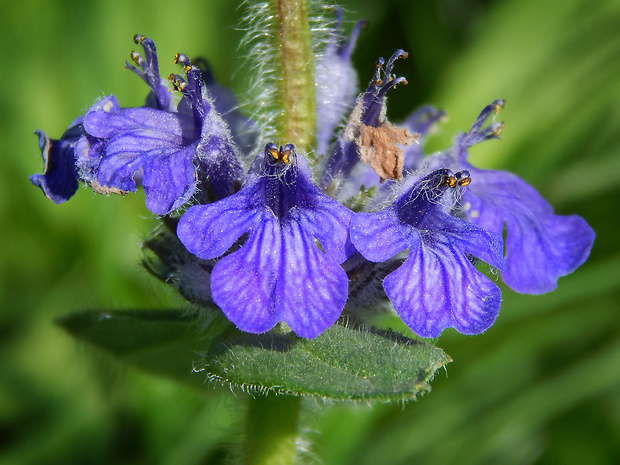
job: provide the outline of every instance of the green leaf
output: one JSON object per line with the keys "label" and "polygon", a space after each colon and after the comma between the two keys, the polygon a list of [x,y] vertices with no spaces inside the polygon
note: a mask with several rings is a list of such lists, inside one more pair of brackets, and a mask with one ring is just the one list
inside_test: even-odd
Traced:
{"label": "green leaf", "polygon": [[410,339],[396,333],[365,328],[355,328],[335,325],[313,340],[298,338],[292,333],[283,334],[276,331],[258,335],[243,333],[235,329],[219,315],[201,318],[178,311],[106,311],[75,313],[59,320],[59,324],[74,336],[107,352],[117,359],[149,372],[204,388],[206,380],[251,392],[271,392],[294,395],[313,395],[336,400],[350,400],[367,399],[390,401],[412,400],[419,394],[430,390],[429,383],[437,369],[452,361],[443,351],[425,342]]}
{"label": "green leaf", "polygon": [[151,373],[195,386],[204,385],[204,378],[193,373],[193,364],[201,360],[201,354],[208,350],[215,337],[226,326],[215,317],[201,322],[188,312],[174,311],[153,311],[133,310],[131,311],[92,311],[73,313],[56,321],[74,337],[107,352],[117,359]]}

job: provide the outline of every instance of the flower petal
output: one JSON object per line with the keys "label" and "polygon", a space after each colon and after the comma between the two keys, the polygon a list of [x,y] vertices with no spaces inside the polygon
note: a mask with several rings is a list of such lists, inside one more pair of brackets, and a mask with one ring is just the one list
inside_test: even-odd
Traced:
{"label": "flower petal", "polygon": [[181,218],[177,227],[177,235],[189,252],[203,259],[210,259],[218,257],[225,253],[243,234],[263,221],[271,221],[274,215],[269,215],[264,208],[256,208],[254,197],[259,196],[262,185],[259,179],[255,178],[244,185],[238,193],[208,205],[197,205],[189,208]]}
{"label": "flower petal", "polygon": [[297,221],[320,242],[327,255],[339,263],[343,262],[354,253],[355,249],[349,238],[349,226],[353,212],[328,196],[324,194],[300,171],[298,179],[298,196],[301,207],[290,211],[291,215],[295,216]]}
{"label": "flower petal", "polygon": [[443,235],[435,234],[411,244],[409,256],[403,265],[386,277],[384,281],[384,289],[403,321],[418,335],[429,338],[438,337],[445,328],[452,327],[464,334],[478,334],[492,325],[499,311],[501,296],[499,288],[485,276],[477,271],[462,252]]}
{"label": "flower petal", "polygon": [[[84,125],[90,135],[107,139],[101,151],[101,160],[96,169],[96,182],[104,188],[134,192],[136,187],[135,173],[142,168],[147,208],[155,214],[165,214],[180,207],[190,199],[196,188],[196,168],[193,163],[197,143],[186,145],[180,119],[176,114],[149,108],[138,108],[120,109],[115,99],[111,96],[106,104],[99,104],[85,116]],[[92,164],[94,160],[89,160],[88,165]]]}
{"label": "flower petal", "polygon": [[552,208],[535,189],[515,175],[506,172],[475,170],[472,174],[472,178],[481,181],[471,185],[471,194],[464,197],[464,209],[474,223],[501,233],[505,221],[507,230],[506,249],[506,270],[502,274],[503,281],[516,292],[531,294],[540,294],[554,290],[557,286],[558,278],[571,273],[587,259],[595,237],[594,230],[580,217],[575,215],[567,216],[554,215]]}
{"label": "flower petal", "polygon": [[[102,138],[113,138],[128,134],[133,135],[135,130],[142,136],[145,141],[151,141],[149,144],[181,145],[183,133],[180,120],[177,114],[145,107],[133,108],[120,108],[116,99],[112,96],[108,96],[93,106],[86,114],[84,118],[84,127],[91,136]],[[139,146],[139,141],[135,141],[131,146],[135,147]],[[125,144],[132,144],[130,139]]]}
{"label": "flower petal", "polygon": [[163,215],[179,208],[187,202],[195,192],[197,183],[196,174],[196,169],[192,162],[195,151],[195,146],[191,145],[178,149],[163,149],[159,151],[151,151],[144,154],[144,158],[148,158],[148,162],[144,162],[143,186],[146,199],[146,206],[152,213]]}
{"label": "flower petal", "polygon": [[367,259],[374,262],[382,262],[392,257],[398,253],[409,248],[408,238],[412,235],[417,234],[413,228],[401,224],[395,208],[389,207],[381,211],[373,213],[358,213],[353,216],[350,229],[351,233],[351,240],[358,251]]}
{"label": "flower petal", "polygon": [[291,220],[282,225],[282,258],[275,291],[277,303],[276,309],[279,319],[285,321],[294,332],[301,337],[310,338],[316,337],[337,320],[347,300],[348,277],[342,267],[319,250],[310,235],[304,231],[304,226],[297,221]]}
{"label": "flower petal", "polygon": [[284,285],[278,282],[281,259],[281,231],[276,218],[263,220],[255,230],[251,232],[246,243],[237,251],[221,259],[212,270],[211,285],[213,300],[240,330],[252,333],[262,333],[272,328],[280,319],[275,307],[274,290],[275,286]]}
{"label": "flower petal", "polygon": [[507,219],[506,261],[507,269],[502,274],[502,278],[507,285],[517,292],[529,294],[540,294],[554,290],[557,286],[557,278],[570,274],[587,260],[595,236],[594,232],[584,219],[576,215],[565,216],[555,215],[543,215],[534,219],[523,216],[514,216]]}
{"label": "flower petal", "polygon": [[78,183],[76,175],[75,158],[75,147],[76,141],[83,135],[83,129],[78,125],[67,130],[60,140],[51,139],[41,131],[35,131],[39,138],[39,145],[45,166],[43,174],[37,174],[30,176],[31,182],[42,190],[46,197],[57,204],[64,202],[73,196],[78,188]]}
{"label": "flower petal", "polygon": [[449,234],[458,248],[476,257],[501,270],[505,270],[505,265],[503,257],[503,240],[501,235],[483,228],[477,225],[439,211],[437,211],[428,216],[424,224],[425,227],[436,231],[440,231],[444,234]]}

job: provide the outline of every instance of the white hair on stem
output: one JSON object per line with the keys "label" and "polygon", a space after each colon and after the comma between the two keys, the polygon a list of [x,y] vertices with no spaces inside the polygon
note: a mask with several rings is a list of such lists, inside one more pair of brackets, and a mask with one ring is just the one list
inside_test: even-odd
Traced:
{"label": "white hair on stem", "polygon": [[[249,67],[250,80],[249,87],[243,98],[251,114],[251,118],[257,123],[259,134],[254,152],[260,151],[269,141],[278,144],[294,143],[297,141],[279,141],[276,132],[276,121],[282,114],[282,109],[278,107],[278,83],[282,78],[278,70],[279,50],[274,36],[277,26],[270,2],[265,1],[251,2],[245,0],[241,6],[246,8],[245,16],[241,23],[240,28],[245,31],[245,36],[241,43],[240,47],[243,51]],[[324,0],[307,0],[306,4],[310,26],[311,44],[315,59],[319,59],[327,45],[335,23],[335,14],[336,6],[331,2]]]}

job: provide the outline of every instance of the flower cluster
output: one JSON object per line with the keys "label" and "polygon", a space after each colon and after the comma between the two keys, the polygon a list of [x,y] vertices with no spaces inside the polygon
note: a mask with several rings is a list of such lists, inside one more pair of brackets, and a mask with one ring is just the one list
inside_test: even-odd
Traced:
{"label": "flower cluster", "polygon": [[260,124],[242,115],[229,91],[216,84],[205,66],[199,67],[182,53],[175,57],[183,72],[161,79],[154,41],[139,34],[133,39],[144,48],[143,55],[132,52],[129,66],[151,89],[143,107],[122,108],[114,96],[103,97],[71,125],[58,141],[37,132],[46,170],[30,179],[56,204],[74,196],[80,180],[101,193],[127,193],[143,187],[147,208],[174,228],[176,244],[151,246],[169,265],[163,277],[178,285],[183,294],[195,302],[214,304],[241,330],[253,333],[266,332],[281,322],[301,337],[314,338],[336,322],[343,312],[363,317],[365,312],[389,300],[408,328],[423,337],[437,337],[447,327],[467,335],[483,332],[495,321],[501,302],[500,288],[483,271],[500,273],[505,284],[518,293],[539,294],[555,289],[558,278],[572,272],[587,259],[595,234],[582,217],[557,215],[537,191],[512,173],[479,169],[468,162],[468,147],[499,136],[504,125],[492,120],[505,103],[499,99],[483,109],[469,131],[458,135],[450,149],[425,157],[421,143],[444,112],[428,106],[415,111],[401,126],[390,123],[386,116],[386,94],[405,80],[392,74],[397,60],[408,56],[400,49],[386,62],[380,58],[365,91],[356,97],[355,74],[350,59],[361,22],[348,39],[343,35],[338,21],[315,65],[317,121],[315,154],[321,157],[318,163],[309,163],[291,141],[260,141]]}

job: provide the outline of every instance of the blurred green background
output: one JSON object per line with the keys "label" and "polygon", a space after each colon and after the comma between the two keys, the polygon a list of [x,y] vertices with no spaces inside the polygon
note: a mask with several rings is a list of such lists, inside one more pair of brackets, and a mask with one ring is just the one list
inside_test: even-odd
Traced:
{"label": "blurred green background", "polygon": [[[508,101],[499,118],[507,124],[502,138],[473,149],[479,166],[510,169],[536,186],[561,214],[576,213],[585,217],[598,234],[590,260],[573,275],[560,280],[558,290],[545,296],[523,296],[506,289],[498,322],[483,335],[468,338],[449,329],[435,342],[455,359],[433,382],[433,393],[409,405],[323,405],[307,402],[305,438],[315,443],[305,458],[325,464],[603,464],[620,463],[620,219],[620,2],[616,0],[383,0],[345,0],[349,20],[369,19],[354,56],[362,84],[370,77],[376,58],[402,46],[411,53],[395,70],[410,82],[392,93],[388,115],[396,122],[419,104],[432,103],[449,111],[450,119],[429,142],[431,149],[446,147],[457,130],[467,129],[483,106],[500,97]],[[176,70],[171,58],[176,51],[208,57],[219,81],[241,94],[248,89],[243,57],[236,47],[243,33],[235,27],[244,10],[233,1],[65,1],[1,1],[0,50],[4,79],[0,92],[0,245],[0,464],[219,464],[225,444],[237,442],[244,395],[221,390],[197,391],[117,365],[75,341],[52,323],[55,318],[81,308],[179,308],[184,302],[140,268],[140,243],[155,224],[139,196],[104,198],[82,188],[70,202],[55,207],[26,178],[43,168],[33,130],[40,128],[55,138],[100,96],[113,92],[124,106],[139,106],[147,92],[141,80],[121,67],[133,47],[132,34],[147,34],[157,42],[163,76]]]}

